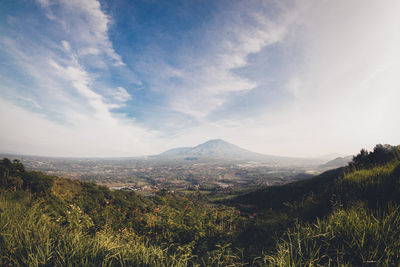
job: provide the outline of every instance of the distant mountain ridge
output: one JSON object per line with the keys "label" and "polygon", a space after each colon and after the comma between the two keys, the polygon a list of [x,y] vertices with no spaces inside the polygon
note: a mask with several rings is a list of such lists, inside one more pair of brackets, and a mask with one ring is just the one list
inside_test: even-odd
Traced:
{"label": "distant mountain ridge", "polygon": [[255,158],[264,157],[265,155],[249,151],[232,144],[221,139],[214,139],[206,142],[193,147],[188,147],[176,148],[168,150],[156,156],[159,157],[188,157],[211,158],[230,158],[234,159],[243,158]]}
{"label": "distant mountain ridge", "polygon": [[342,167],[346,166],[350,162],[352,161],[353,157],[354,156],[350,155],[348,156],[342,157],[338,157],[325,163],[325,164],[319,166],[320,169],[323,170],[327,170]]}
{"label": "distant mountain ridge", "polygon": [[324,163],[315,159],[287,157],[278,156],[262,154],[250,151],[237,146],[221,139],[213,139],[193,147],[173,148],[155,156],[156,158],[169,159],[208,160],[216,159],[221,160],[233,160],[254,161],[274,164],[283,165],[312,164],[319,164]]}

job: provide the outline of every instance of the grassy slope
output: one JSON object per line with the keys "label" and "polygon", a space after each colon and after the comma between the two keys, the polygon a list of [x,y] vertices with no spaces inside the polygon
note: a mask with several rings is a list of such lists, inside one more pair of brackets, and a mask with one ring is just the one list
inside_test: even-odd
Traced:
{"label": "grassy slope", "polygon": [[162,266],[183,265],[188,260],[184,253],[168,254],[166,249],[162,249],[156,246],[146,243],[131,232],[127,231],[114,232],[106,228],[91,235],[87,231],[93,224],[90,218],[86,215],[76,206],[71,206],[68,210],[65,222],[61,224],[46,213],[44,204],[39,202],[32,202],[27,199],[21,199],[17,202],[1,199],[0,206],[2,208],[0,226],[1,235],[0,242],[1,249],[0,265],[33,266],[41,266],[46,265],[50,266],[85,265],[97,266],[102,265]]}
{"label": "grassy slope", "polygon": [[[80,265],[84,264],[103,265],[181,266],[194,265],[241,265],[246,264],[278,266],[327,265],[355,265],[392,266],[400,263],[400,216],[399,206],[400,198],[400,162],[398,157],[378,164],[360,165],[329,171],[317,177],[284,186],[266,188],[229,200],[228,205],[233,205],[237,208],[211,205],[195,194],[189,197],[157,193],[154,198],[140,197],[131,192],[113,191],[92,184],[55,178],[32,172],[15,172],[0,191],[0,265]],[[23,178],[24,184],[16,176]]]}
{"label": "grassy slope", "polygon": [[242,219],[230,207],[214,207],[195,195],[188,197],[157,192],[153,198],[138,196],[134,192],[114,191],[94,184],[48,176],[37,172],[26,172],[23,168],[13,170],[12,166],[6,170],[1,165],[0,189],[0,265],[75,265],[90,264],[94,266],[104,265],[183,266],[203,263],[205,265],[226,261],[240,263],[243,258],[236,255],[226,244],[233,238]]}
{"label": "grassy slope", "polygon": [[360,266],[364,265],[381,266],[394,266],[400,264],[400,208],[399,204],[400,182],[400,160],[395,160],[384,165],[374,167],[370,169],[363,169],[349,172],[339,179],[331,191],[339,201],[340,205],[335,206],[332,212],[322,219],[318,218],[312,223],[304,223],[298,224],[286,233],[277,244],[276,253],[266,258],[269,263],[282,266],[323,265],[337,265]]}
{"label": "grassy slope", "polygon": [[256,210],[269,209],[284,209],[288,207],[288,203],[302,200],[306,196],[313,194],[323,195],[338,178],[343,172],[343,168],[327,171],[315,177],[300,181],[280,186],[275,186],[267,187],[242,195],[237,197],[230,202],[229,204],[243,206],[247,205]]}
{"label": "grassy slope", "polygon": [[[264,244],[269,256],[264,257],[265,264],[290,266],[299,266],[312,264],[321,265],[357,265],[374,264],[380,266],[390,266],[399,263],[400,248],[398,240],[400,229],[399,219],[400,187],[400,166],[399,147],[394,147],[395,151],[392,156],[387,157],[380,161],[375,152],[371,153],[362,160],[347,167],[326,172],[314,178],[282,186],[264,188],[232,199],[228,203],[240,209],[244,209],[250,212],[255,212],[264,219],[259,221],[246,229],[243,235],[256,242]],[[279,241],[275,244],[268,243],[268,236],[275,235]],[[270,249],[271,244],[274,248]]]}

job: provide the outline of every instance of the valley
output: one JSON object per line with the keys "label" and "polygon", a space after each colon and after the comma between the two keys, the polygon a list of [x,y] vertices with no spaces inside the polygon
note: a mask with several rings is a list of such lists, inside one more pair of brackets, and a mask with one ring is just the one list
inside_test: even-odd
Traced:
{"label": "valley", "polygon": [[[155,190],[162,190],[171,192],[182,191],[187,192],[200,191],[204,193],[216,192],[229,193],[243,187],[251,187],[280,185],[308,178],[326,169],[320,167],[326,162],[322,159],[294,158],[273,156],[259,154],[245,150],[222,140],[218,139],[208,141],[193,148],[183,148],[173,149],[157,155],[133,158],[57,158],[4,154],[3,157],[18,158],[23,162],[27,169],[41,171],[47,174],[67,178],[78,179],[103,185],[113,189],[121,189],[137,191],[148,194]],[[328,168],[344,166],[347,162],[340,162],[339,166],[328,165]]]}
{"label": "valley", "polygon": [[[226,186],[228,178],[215,182],[215,191],[202,189],[202,184],[173,191],[151,185],[143,192],[144,187],[120,188],[116,190],[79,179],[68,179],[31,170],[20,161],[3,158],[0,163],[0,265],[41,265],[62,266],[66,265],[115,266],[309,266],[313,264],[324,266],[331,265],[362,266],[372,261],[378,266],[394,266],[399,263],[400,201],[399,194],[400,146],[378,145],[370,152],[362,149],[347,166],[326,171],[313,177],[284,179],[278,185]],[[77,163],[67,163],[61,160],[58,164],[83,168]],[[266,175],[285,175],[268,169]],[[80,163],[87,168],[93,164],[81,159],[86,164]],[[228,171],[216,164],[215,170]],[[105,161],[106,170],[112,167]],[[238,165],[242,168],[252,166]]]}

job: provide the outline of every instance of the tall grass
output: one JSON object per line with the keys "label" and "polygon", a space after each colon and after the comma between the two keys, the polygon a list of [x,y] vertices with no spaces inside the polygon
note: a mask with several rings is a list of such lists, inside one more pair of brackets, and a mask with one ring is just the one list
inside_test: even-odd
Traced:
{"label": "tall grass", "polygon": [[331,193],[337,201],[337,205],[329,215],[322,219],[318,218],[312,223],[298,223],[277,242],[275,254],[263,257],[264,264],[272,266],[397,266],[400,262],[400,208],[399,203],[400,183],[400,160],[394,160],[386,164],[366,169],[353,170],[344,174],[332,188]]}
{"label": "tall grass", "polygon": [[354,200],[360,200],[367,201],[369,207],[376,209],[387,204],[390,201],[400,203],[400,160],[395,160],[384,165],[378,166],[368,169],[362,169],[353,171],[345,174],[343,178],[339,182],[336,189],[336,194],[340,197],[343,204],[351,203]]}
{"label": "tall grass", "polygon": [[57,222],[57,218],[52,218],[43,211],[43,203],[37,202],[30,206],[26,199],[18,202],[3,199],[0,202],[0,266],[10,265],[27,266],[73,266],[77,265],[96,266],[186,266],[191,260],[193,256],[184,248],[174,254],[168,253],[168,248],[162,248],[149,244],[126,229],[116,232],[106,227],[102,230],[93,234],[89,234],[86,227],[91,222],[83,222],[85,216],[75,217],[76,223],[70,220],[63,224]]}
{"label": "tall grass", "polygon": [[284,237],[277,243],[277,252],[273,255],[264,257],[265,263],[272,266],[367,266],[396,266],[400,261],[400,210],[399,206],[390,206],[386,209],[375,212],[370,211],[363,204],[359,204],[348,210],[337,210],[323,220],[318,220],[313,224],[297,224],[294,230],[288,231]]}
{"label": "tall grass", "polygon": [[[400,160],[394,160],[386,164],[365,169],[350,169],[338,179],[338,170],[318,178],[316,186],[311,179],[300,184],[268,190],[276,193],[261,199],[276,198],[276,205],[256,218],[248,219],[238,215],[234,209],[203,204],[177,196],[157,194],[153,199],[142,199],[130,193],[114,192],[93,185],[75,182],[71,187],[67,180],[58,183],[52,193],[46,189],[46,194],[33,194],[28,190],[0,191],[0,266],[206,266],[245,266],[249,265],[272,266],[392,266],[400,263]],[[264,241],[274,235],[279,235],[274,251],[267,254],[262,249],[272,249],[273,242]],[[281,192],[295,195],[295,197],[278,196]],[[70,188],[68,192],[63,191],[64,186]],[[287,231],[286,227],[295,225]]]}
{"label": "tall grass", "polygon": [[369,169],[365,169],[355,170],[344,175],[344,179],[347,180],[360,183],[367,184],[378,184],[384,182],[394,171],[399,165],[400,161],[396,160],[393,161],[387,164],[374,167]]}
{"label": "tall grass", "polygon": [[46,204],[42,201],[31,201],[28,197],[15,200],[9,199],[4,195],[0,195],[0,266],[131,266],[240,266],[244,265],[242,251],[233,251],[229,245],[219,246],[214,250],[209,251],[200,257],[192,253],[194,243],[186,245],[176,244],[161,246],[154,245],[143,237],[138,236],[133,230],[124,228],[116,231],[107,225],[100,230],[93,233],[93,224],[90,218],[78,206],[72,205],[67,206],[65,218],[57,217],[46,212]]}

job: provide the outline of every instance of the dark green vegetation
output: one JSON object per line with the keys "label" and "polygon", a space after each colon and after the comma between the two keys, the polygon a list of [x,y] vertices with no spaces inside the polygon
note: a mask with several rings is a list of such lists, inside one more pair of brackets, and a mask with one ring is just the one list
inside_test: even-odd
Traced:
{"label": "dark green vegetation", "polygon": [[400,147],[377,146],[373,152],[361,151],[347,167],[326,172],[318,176],[283,186],[267,187],[221,202],[210,202],[205,195],[194,193],[189,195],[175,194],[159,191],[150,196],[140,196],[131,191],[112,191],[107,188],[84,182],[59,178],[25,170],[20,161],[0,160],[0,265],[94,265],[191,266],[195,265],[218,266],[262,265],[279,266],[327,265],[390,266],[400,264]]}

